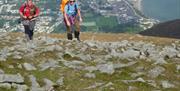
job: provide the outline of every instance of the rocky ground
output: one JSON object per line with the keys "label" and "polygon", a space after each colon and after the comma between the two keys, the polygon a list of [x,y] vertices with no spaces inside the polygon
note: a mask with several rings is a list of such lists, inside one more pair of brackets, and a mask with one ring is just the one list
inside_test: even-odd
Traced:
{"label": "rocky ground", "polygon": [[175,39],[156,38],[152,37],[146,37],[138,35],[120,34],[94,34],[90,33],[82,34],[83,41],[79,42],[75,40],[71,41],[67,41],[67,40],[61,37],[65,36],[63,35],[52,34],[47,36],[41,35],[36,35],[34,41],[29,43],[25,42],[24,38],[19,32],[18,34],[12,33],[0,33],[0,39],[1,43],[0,46],[0,91],[180,91],[180,41]]}

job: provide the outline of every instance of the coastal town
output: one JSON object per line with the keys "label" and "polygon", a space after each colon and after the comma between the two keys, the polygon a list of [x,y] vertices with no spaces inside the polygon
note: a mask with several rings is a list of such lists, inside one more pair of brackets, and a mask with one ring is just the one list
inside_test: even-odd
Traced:
{"label": "coastal town", "polygon": [[[150,28],[159,21],[152,19],[143,17],[142,15],[137,12],[140,11],[141,11],[141,0],[95,0],[84,1],[82,0],[78,0],[78,3],[80,6],[84,4],[83,2],[86,2],[86,4],[85,4],[87,8],[91,8],[93,11],[94,12],[101,15],[101,16],[108,17],[116,17],[118,24],[125,24],[131,22],[139,24],[139,26],[143,28],[144,30]],[[41,12],[40,17],[37,18],[37,22],[36,31],[41,32],[45,32],[50,33],[54,31],[55,31],[56,28],[64,24],[63,21],[63,17],[61,13],[58,8],[59,8],[56,1],[55,0],[49,4],[54,4],[54,7],[49,7],[51,6],[47,5],[48,0],[44,0],[38,1],[40,0],[34,0],[35,3],[38,4],[39,7]],[[17,23],[20,17],[18,13],[18,10],[21,4],[23,4],[23,2],[21,2],[18,0],[1,0],[0,3],[0,32],[22,31],[23,31],[23,27],[21,24]],[[96,22],[92,22],[85,21],[87,22],[83,22],[81,25],[86,27],[90,26],[96,26]],[[84,13],[89,12],[84,9],[84,11],[82,8],[82,13]],[[51,9],[54,8],[56,9]]]}

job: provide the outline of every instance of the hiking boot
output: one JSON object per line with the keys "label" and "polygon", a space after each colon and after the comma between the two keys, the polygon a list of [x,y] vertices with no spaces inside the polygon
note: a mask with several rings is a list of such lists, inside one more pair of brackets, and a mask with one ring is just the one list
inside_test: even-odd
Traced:
{"label": "hiking boot", "polygon": [[80,41],[80,37],[78,36],[80,36],[80,32],[76,31],[74,33],[75,39],[76,37],[78,41]]}
{"label": "hiking boot", "polygon": [[73,38],[72,33],[68,33],[67,36],[68,40],[72,40]]}
{"label": "hiking boot", "polygon": [[26,42],[29,42],[30,40],[29,36],[30,35],[26,34],[25,35]]}

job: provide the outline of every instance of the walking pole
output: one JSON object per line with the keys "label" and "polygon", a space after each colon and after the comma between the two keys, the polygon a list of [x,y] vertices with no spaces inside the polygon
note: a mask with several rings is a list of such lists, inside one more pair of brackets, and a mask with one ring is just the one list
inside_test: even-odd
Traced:
{"label": "walking pole", "polygon": [[60,16],[60,10],[59,12],[60,6],[60,4],[61,0],[56,0],[57,6],[58,11],[57,9],[57,15]]}
{"label": "walking pole", "polygon": [[[46,11],[45,12],[45,16],[47,16],[47,9],[46,4],[46,0],[44,0],[44,6]],[[45,29],[46,29],[44,32],[46,32],[44,34],[46,42],[47,40],[47,36],[48,34],[47,33],[47,25]],[[48,0],[47,1],[48,3]]]}
{"label": "walking pole", "polygon": [[[48,26],[48,29],[46,31],[46,39],[47,39],[49,34],[48,33],[48,32],[50,28],[49,24]],[[49,0],[47,0],[46,6],[46,10],[48,9],[49,9],[48,4]],[[48,17],[48,12],[46,11],[46,17],[47,15]]]}
{"label": "walking pole", "polygon": [[[18,26],[21,32],[23,32],[22,23],[21,24],[22,20],[22,17],[20,16],[19,20],[18,20],[20,24],[18,25],[20,26]],[[21,6],[23,3],[23,1],[21,0],[17,3],[19,4],[18,7],[22,7]]]}

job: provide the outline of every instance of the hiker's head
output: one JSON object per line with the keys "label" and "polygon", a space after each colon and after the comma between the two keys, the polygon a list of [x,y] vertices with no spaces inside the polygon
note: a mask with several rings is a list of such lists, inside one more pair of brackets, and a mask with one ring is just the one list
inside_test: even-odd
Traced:
{"label": "hiker's head", "polygon": [[27,0],[27,4],[30,6],[33,5],[32,0]]}
{"label": "hiker's head", "polygon": [[75,0],[69,0],[70,4],[74,4]]}

